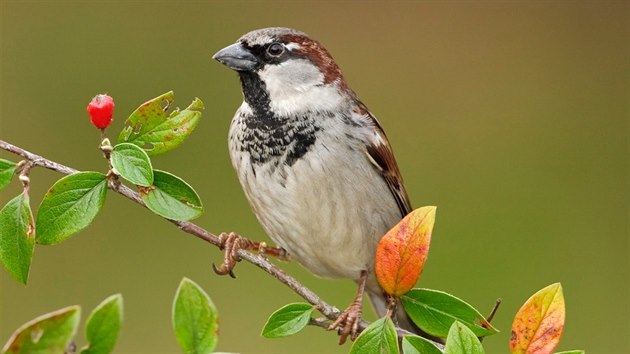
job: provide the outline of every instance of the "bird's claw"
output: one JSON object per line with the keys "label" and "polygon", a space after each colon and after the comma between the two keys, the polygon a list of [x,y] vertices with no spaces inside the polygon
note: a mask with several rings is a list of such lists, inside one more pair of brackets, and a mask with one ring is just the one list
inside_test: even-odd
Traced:
{"label": "bird's claw", "polygon": [[212,266],[215,273],[219,275],[229,275],[233,278],[237,278],[233,271],[234,268],[237,262],[241,260],[238,254],[238,250],[241,249],[241,240],[244,240],[237,234],[232,232],[230,233],[223,233],[219,235],[220,243],[220,249],[224,250],[224,259],[222,264],[218,267],[213,263]]}
{"label": "bird's claw", "polygon": [[359,332],[358,328],[361,321],[362,305],[360,301],[354,301],[348,308],[344,310],[328,328],[328,330],[332,330],[337,329],[340,336],[339,343],[341,345],[345,343],[348,337],[353,341],[357,338]]}
{"label": "bird's claw", "polygon": [[218,268],[214,263],[212,266],[215,273],[219,275],[229,275],[233,278],[236,278],[233,270],[235,266],[241,259],[237,252],[241,249],[258,252],[260,255],[267,256],[272,256],[282,260],[288,260],[287,251],[280,247],[270,247],[264,242],[257,242],[249,240],[233,232],[229,233],[221,233],[219,236],[219,246],[221,250],[224,250],[224,259],[222,264]]}
{"label": "bird's claw", "polygon": [[359,331],[359,325],[361,321],[362,307],[362,300],[367,280],[368,274],[367,270],[363,270],[358,281],[359,285],[356,296],[351,305],[340,314],[337,318],[328,328],[328,330],[332,330],[337,329],[340,336],[339,343],[340,345],[344,344],[349,336],[353,342],[358,337]]}

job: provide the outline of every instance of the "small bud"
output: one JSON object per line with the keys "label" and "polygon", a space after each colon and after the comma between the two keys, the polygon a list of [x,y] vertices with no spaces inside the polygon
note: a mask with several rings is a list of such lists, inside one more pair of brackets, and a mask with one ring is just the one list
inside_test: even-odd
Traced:
{"label": "small bud", "polygon": [[113,111],[114,107],[114,103],[113,98],[105,94],[99,94],[93,98],[91,102],[87,105],[87,110],[90,116],[91,121],[93,125],[100,129],[104,129],[108,127],[112,121]]}
{"label": "small bud", "polygon": [[265,250],[267,247],[267,243],[263,241],[262,240],[259,244],[258,251],[260,255],[264,255],[265,251]]}
{"label": "small bud", "polygon": [[24,175],[19,175],[19,180],[24,184],[29,184],[30,182],[30,178],[28,176]]}
{"label": "small bud", "polygon": [[104,146],[110,146],[111,148],[111,143],[109,139],[108,138],[104,138],[101,143],[102,148]]}

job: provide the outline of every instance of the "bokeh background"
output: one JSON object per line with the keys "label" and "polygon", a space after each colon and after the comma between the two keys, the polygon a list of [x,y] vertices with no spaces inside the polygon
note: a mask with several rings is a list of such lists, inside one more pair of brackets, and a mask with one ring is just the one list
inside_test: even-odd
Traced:
{"label": "bokeh background", "polygon": [[[483,342],[489,353],[506,353],[512,316],[532,293],[553,282],[563,282],[568,320],[559,349],[585,349],[591,353],[629,353],[629,302],[629,12],[628,1],[282,2],[0,1],[0,138],[81,170],[106,170],[97,147],[100,135],[88,122],[85,106],[94,94],[106,92],[116,99],[116,115],[109,136],[116,137],[127,115],[144,101],[174,89],[178,106],[185,108],[196,95],[207,105],[197,130],[179,150],[154,158],[154,165],[183,177],[197,189],[207,210],[197,222],[212,231],[237,231],[253,239],[267,239],[247,205],[229,161],[226,139],[230,119],[242,99],[236,74],[210,59],[212,54],[252,29],[270,26],[296,27],[319,39],[333,54],[353,88],[382,123],[392,142],[414,206],[438,205],[438,214],[430,256],[419,285],[451,292],[487,313],[498,296],[504,301],[494,323],[503,332]],[[238,280],[213,275],[210,264],[221,260],[220,252],[112,192],[94,225],[57,247],[36,247],[29,283],[25,288],[0,271],[0,341],[4,342],[16,327],[40,314],[72,304],[82,304],[85,315],[106,296],[120,292],[125,298],[125,322],[116,353],[175,353],[180,352],[170,326],[171,300],[182,276],[193,278],[209,293],[220,310],[221,334],[218,350],[245,353],[346,353],[350,346],[337,347],[335,335],[314,327],[288,339],[266,340],[258,335],[269,313],[283,305],[301,299],[255,267],[242,262],[236,270]],[[345,307],[355,294],[352,282],[317,279],[293,263],[282,266],[337,307]],[[60,175],[38,168],[32,172],[32,202],[36,207],[47,189]],[[16,182],[0,194],[2,204],[19,191]],[[0,150],[0,158],[17,159]]]}

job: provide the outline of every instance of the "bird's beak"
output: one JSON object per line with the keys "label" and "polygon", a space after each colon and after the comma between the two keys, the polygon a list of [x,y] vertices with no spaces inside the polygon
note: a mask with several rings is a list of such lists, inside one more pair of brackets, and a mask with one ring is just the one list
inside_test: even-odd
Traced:
{"label": "bird's beak", "polygon": [[245,48],[238,42],[222,49],[215,54],[214,54],[212,58],[232,69],[238,71],[250,71],[254,69],[258,63],[257,58]]}

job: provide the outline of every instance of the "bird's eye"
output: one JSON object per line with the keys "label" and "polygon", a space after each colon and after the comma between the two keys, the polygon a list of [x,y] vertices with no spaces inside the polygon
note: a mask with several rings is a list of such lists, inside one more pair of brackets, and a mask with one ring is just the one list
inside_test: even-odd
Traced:
{"label": "bird's eye", "polygon": [[275,57],[279,56],[284,53],[284,46],[280,43],[272,43],[267,49],[267,53],[272,56],[276,56]]}

